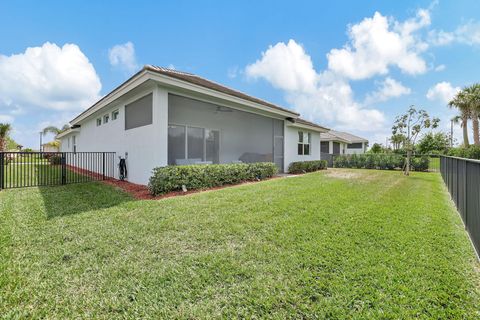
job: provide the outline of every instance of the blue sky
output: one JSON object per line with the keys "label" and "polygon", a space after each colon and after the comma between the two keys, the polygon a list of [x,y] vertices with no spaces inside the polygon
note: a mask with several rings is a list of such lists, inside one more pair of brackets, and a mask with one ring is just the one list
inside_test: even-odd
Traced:
{"label": "blue sky", "polygon": [[330,1],[326,2],[286,1],[171,1],[167,2],[139,1],[58,2],[44,1],[0,1],[0,117],[0,121],[10,121],[14,128],[13,136],[21,144],[34,147],[38,145],[38,133],[42,127],[52,124],[60,126],[118,85],[145,64],[168,66],[196,74],[300,112],[303,117],[329,127],[349,131],[368,138],[372,141],[385,142],[395,116],[414,104],[443,119],[440,129],[447,130],[452,112],[446,106],[446,101],[461,87],[479,81],[480,69],[480,1]]}

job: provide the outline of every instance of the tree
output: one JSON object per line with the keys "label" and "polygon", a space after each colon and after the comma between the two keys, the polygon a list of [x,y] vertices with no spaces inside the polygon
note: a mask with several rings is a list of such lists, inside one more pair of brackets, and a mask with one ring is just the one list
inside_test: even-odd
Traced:
{"label": "tree", "polygon": [[470,116],[472,121],[473,137],[475,145],[480,145],[479,119],[480,111],[480,84],[475,84],[470,86],[463,89],[464,93],[466,97],[466,102],[468,106],[470,112]]}
{"label": "tree", "polygon": [[402,134],[395,134],[390,138],[390,142],[391,142],[393,146],[393,150],[398,150],[402,148],[405,140],[405,136]]}
{"label": "tree", "polygon": [[384,149],[381,144],[375,143],[374,143],[369,151],[371,153],[381,153],[385,150]]}
{"label": "tree", "polygon": [[0,123],[0,152],[5,151],[6,149],[7,139],[11,130],[11,125],[6,123]]}
{"label": "tree", "polygon": [[45,136],[46,134],[51,133],[55,135],[55,136],[69,129],[71,127],[67,124],[65,124],[61,129],[55,126],[49,126],[45,128],[42,130],[42,134]]}
{"label": "tree", "polygon": [[424,110],[417,110],[412,104],[405,114],[398,116],[397,117],[392,128],[392,135],[402,134],[406,137],[404,145],[407,152],[407,156],[405,165],[404,174],[408,176],[410,171],[411,156],[415,146],[416,140],[423,129],[438,127],[439,119],[437,118],[430,118],[429,114]]}
{"label": "tree", "polygon": [[469,147],[468,128],[468,121],[471,117],[470,107],[467,94],[462,90],[457,93],[454,97],[448,104],[449,107],[458,109],[460,113],[456,120],[461,123],[461,126],[463,130],[463,141],[464,147]]}
{"label": "tree", "polygon": [[429,132],[422,137],[419,141],[416,147],[417,152],[421,154],[440,153],[444,153],[448,151],[450,143],[450,135],[443,132],[439,132],[433,133],[434,132]]}

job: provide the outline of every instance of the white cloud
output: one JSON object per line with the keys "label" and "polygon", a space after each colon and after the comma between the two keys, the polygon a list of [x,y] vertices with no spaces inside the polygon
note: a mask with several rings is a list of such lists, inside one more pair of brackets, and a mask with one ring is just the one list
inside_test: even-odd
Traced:
{"label": "white cloud", "polygon": [[433,45],[439,46],[443,46],[448,45],[454,43],[466,44],[471,46],[480,44],[480,23],[475,21],[470,21],[466,23],[459,26],[453,31],[449,32],[442,30],[433,30],[429,32],[429,42]]}
{"label": "white cloud", "polygon": [[378,84],[378,89],[372,93],[368,94],[365,100],[365,104],[369,104],[377,102],[381,102],[389,100],[390,98],[394,98],[399,97],[403,95],[407,95],[411,93],[411,89],[405,86],[401,83],[389,77],[388,77],[383,81]]}
{"label": "white cloud", "polygon": [[91,105],[99,96],[101,85],[100,80],[93,66],[77,45],[73,44],[65,44],[62,48],[52,43],[46,42],[40,47],[28,47],[24,53],[16,54],[10,56],[0,55],[0,109],[5,108],[13,113],[17,110],[22,110],[26,107],[35,107],[59,110],[81,110]]}
{"label": "white cloud", "polygon": [[15,120],[14,119],[12,116],[3,114],[0,114],[0,123],[11,123]]}
{"label": "white cloud", "polygon": [[247,66],[245,70],[247,77],[255,79],[262,78],[266,80],[275,87],[284,91],[287,100],[297,112],[309,120],[336,124],[338,128],[348,128],[348,130],[375,130],[382,127],[385,119],[383,113],[375,109],[368,109],[353,100],[353,93],[349,83],[334,73],[328,70],[322,73],[316,73],[311,58],[300,44],[291,39],[287,44],[281,42],[269,47],[255,63]]}
{"label": "white cloud", "polygon": [[426,97],[430,100],[436,100],[442,102],[446,104],[452,99],[457,92],[461,90],[461,88],[459,87],[454,87],[448,82],[443,81],[445,82],[440,82],[436,84],[427,91]]}
{"label": "white cloud", "polygon": [[135,50],[134,46],[132,42],[127,42],[127,43],[116,45],[109,49],[109,61],[112,66],[119,67],[123,69],[128,72],[133,72],[138,69],[138,65],[136,59]]}
{"label": "white cloud", "polygon": [[429,10],[421,9],[417,11],[416,17],[407,20],[402,23],[376,12],[372,18],[366,18],[362,21],[349,27],[348,34],[350,41],[341,49],[332,49],[327,55],[329,69],[350,79],[358,80],[370,78],[376,75],[384,75],[388,73],[390,66],[396,66],[403,72],[409,74],[421,74],[427,71],[426,63],[420,54],[426,50],[428,45],[420,40],[416,32],[431,24]]}
{"label": "white cloud", "polygon": [[434,68],[434,72],[435,71],[439,72],[445,70],[446,68],[447,67],[443,64],[439,65]]}

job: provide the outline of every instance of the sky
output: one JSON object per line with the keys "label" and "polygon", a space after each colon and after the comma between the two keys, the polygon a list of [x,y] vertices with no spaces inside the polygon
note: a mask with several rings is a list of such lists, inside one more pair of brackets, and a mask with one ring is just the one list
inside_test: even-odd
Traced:
{"label": "sky", "polygon": [[[348,131],[382,144],[390,134],[394,118],[414,105],[441,119],[440,130],[450,131],[450,120],[456,113],[447,107],[447,103],[460,88],[480,81],[480,1],[471,0],[443,1],[156,1],[0,1],[0,122],[10,122],[13,127],[12,137],[25,147],[38,147],[39,132],[48,125],[62,126],[120,84],[146,64],[158,65],[193,73],[298,112],[306,119],[334,129]],[[455,137],[460,141],[460,127],[455,127]]]}

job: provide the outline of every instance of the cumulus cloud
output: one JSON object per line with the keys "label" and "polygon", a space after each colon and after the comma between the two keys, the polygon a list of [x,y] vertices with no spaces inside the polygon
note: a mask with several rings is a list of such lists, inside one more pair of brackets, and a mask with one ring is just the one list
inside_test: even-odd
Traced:
{"label": "cumulus cloud", "polygon": [[435,71],[439,72],[445,70],[446,68],[447,67],[443,64],[441,64],[437,66],[434,68],[434,72]]}
{"label": "cumulus cloud", "polygon": [[378,89],[372,93],[368,94],[365,100],[365,104],[369,104],[377,102],[381,102],[389,100],[389,99],[399,97],[403,95],[407,95],[411,93],[411,89],[405,86],[400,82],[388,77],[386,79],[378,83]]}
{"label": "cumulus cloud", "polygon": [[458,43],[472,46],[480,44],[480,23],[475,21],[471,21],[458,26],[455,30],[450,32],[442,30],[431,30],[429,33],[429,41],[432,45],[439,46],[443,46],[455,43]]}
{"label": "cumulus cloud", "polygon": [[281,42],[269,47],[256,62],[247,66],[245,70],[247,77],[254,79],[265,79],[275,87],[285,92],[286,99],[296,111],[309,120],[323,122],[336,123],[338,128],[347,127],[351,130],[375,130],[382,127],[385,119],[383,113],[375,109],[369,109],[354,101],[353,92],[348,82],[331,71],[325,71],[319,74],[314,68],[311,58],[305,51],[303,47],[294,40],[291,40],[287,43]]}
{"label": "cumulus cloud", "polygon": [[396,66],[403,72],[409,74],[420,74],[426,72],[427,68],[425,60],[420,56],[429,46],[416,35],[417,31],[431,24],[429,11],[425,9],[419,9],[415,17],[400,23],[392,18],[385,17],[377,11],[372,18],[366,18],[362,21],[349,27],[348,33],[349,41],[342,49],[332,49],[327,56],[329,69],[350,79],[358,80],[370,78],[376,75],[384,75],[388,73],[390,66]]}
{"label": "cumulus cloud", "polygon": [[65,44],[62,48],[53,43],[47,42],[40,47],[28,47],[24,53],[14,54],[10,56],[0,55],[0,110],[5,108],[12,112],[32,107],[60,110],[81,110],[92,104],[99,96],[101,88],[100,80],[93,66],[77,45],[73,44]]}
{"label": "cumulus cloud", "polygon": [[445,82],[440,82],[436,84],[428,90],[426,95],[427,99],[434,101],[434,100],[442,102],[446,104],[454,97],[456,93],[460,91],[462,89],[459,87],[453,87],[451,83],[447,82],[443,81]]}
{"label": "cumulus cloud", "polygon": [[121,68],[128,72],[133,72],[138,69],[138,65],[136,59],[135,50],[134,46],[132,42],[127,42],[127,43],[116,45],[109,49],[109,60],[111,65],[117,67]]}

